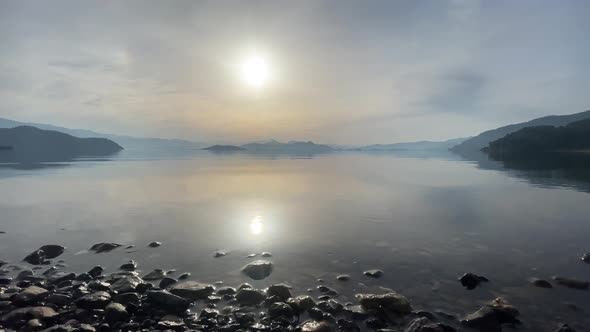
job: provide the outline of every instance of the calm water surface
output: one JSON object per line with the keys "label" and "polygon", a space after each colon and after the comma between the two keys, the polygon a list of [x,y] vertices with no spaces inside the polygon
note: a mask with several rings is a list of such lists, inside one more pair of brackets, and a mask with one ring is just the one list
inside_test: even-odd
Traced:
{"label": "calm water surface", "polygon": [[[501,295],[521,310],[525,331],[552,331],[558,322],[566,322],[580,329],[590,326],[590,299],[588,292],[563,288],[543,289],[530,286],[526,278],[560,275],[590,280],[590,267],[579,260],[580,255],[590,249],[590,195],[575,186],[545,186],[517,174],[450,158],[423,158],[345,153],[336,153],[306,158],[221,155],[200,152],[180,157],[154,158],[130,154],[108,161],[88,161],[40,169],[0,168],[0,231],[0,258],[17,263],[29,252],[44,244],[55,243],[69,247],[62,257],[75,271],[85,271],[98,263],[113,271],[129,259],[135,259],[142,270],[148,272],[157,267],[192,273],[192,279],[208,282],[221,280],[234,287],[245,281],[261,288],[280,281],[293,285],[295,293],[304,293],[318,285],[318,277],[339,291],[341,302],[352,300],[355,292],[381,291],[381,287],[393,289],[407,296],[418,309],[440,309],[460,316],[476,310],[481,303]],[[275,271],[264,281],[253,281],[240,274],[239,269],[251,260],[246,254],[272,251]],[[103,254],[87,253],[87,249],[96,242],[114,242],[137,245],[136,251],[129,253],[122,249]],[[464,290],[456,279],[467,271],[487,276],[492,281],[473,291]],[[364,277],[362,272],[373,267],[386,271],[381,280]],[[349,282],[335,282],[335,276],[344,272],[353,276]],[[212,257],[216,250],[227,250],[230,254],[221,258]],[[155,240],[163,242],[160,248],[147,248],[147,244]]]}

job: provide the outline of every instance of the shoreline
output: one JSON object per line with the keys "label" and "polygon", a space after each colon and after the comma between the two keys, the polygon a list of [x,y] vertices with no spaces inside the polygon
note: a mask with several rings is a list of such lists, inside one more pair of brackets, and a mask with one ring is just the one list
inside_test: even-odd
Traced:
{"label": "shoreline", "polygon": [[[289,331],[325,332],[329,331],[436,332],[469,331],[502,331],[502,326],[519,327],[519,311],[502,298],[496,298],[460,318],[440,311],[430,312],[415,308],[405,296],[394,291],[356,294],[356,301],[343,303],[338,300],[338,292],[322,283],[316,287],[321,295],[293,294],[290,287],[284,284],[269,284],[263,289],[256,289],[247,283],[230,287],[222,283],[206,284],[192,280],[190,274],[156,269],[146,274],[140,274],[134,261],[121,265],[118,270],[106,271],[99,265],[86,272],[77,274],[67,270],[63,261],[57,259],[67,248],[57,245],[45,245],[27,255],[21,264],[12,264],[0,260],[0,331],[130,331]],[[245,265],[241,272],[254,281],[263,280],[272,274],[273,266],[270,253],[263,253],[260,258]],[[488,282],[484,277],[468,273],[459,279],[464,288],[473,289],[481,282]],[[97,243],[88,250],[97,253],[108,252],[123,246],[113,243]],[[379,270],[368,270],[363,274],[378,279],[383,272]],[[565,332],[576,331],[564,324],[554,331]],[[337,279],[345,283],[351,276],[339,275]],[[152,242],[148,246],[157,249],[162,243]],[[226,252],[216,252],[215,257],[222,257]],[[545,281],[539,281],[538,287],[546,287]],[[589,285],[577,285],[585,289]]]}

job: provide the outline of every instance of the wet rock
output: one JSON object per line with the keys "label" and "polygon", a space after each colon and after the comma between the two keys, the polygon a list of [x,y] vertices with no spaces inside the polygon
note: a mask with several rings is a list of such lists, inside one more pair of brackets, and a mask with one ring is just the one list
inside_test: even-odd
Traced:
{"label": "wet rock", "polygon": [[332,330],[329,325],[325,322],[321,321],[310,320],[303,323],[299,326],[299,329],[303,332],[331,332]]}
{"label": "wet rock", "polygon": [[532,278],[528,280],[531,284],[537,287],[544,288],[553,288],[552,284],[548,281],[543,279],[536,278]]}
{"label": "wet rock", "polygon": [[153,304],[158,306],[166,310],[174,312],[181,312],[189,308],[190,302],[184,298],[173,294],[169,292],[165,291],[160,291],[152,290],[147,292],[147,297],[149,301]]}
{"label": "wet rock", "polygon": [[338,295],[338,292],[335,290],[327,286],[321,285],[316,288],[322,293],[328,295]]}
{"label": "wet rock", "polygon": [[266,292],[268,296],[277,296],[281,301],[285,301],[290,298],[292,297],[290,290],[290,287],[284,284],[277,284],[269,286]]}
{"label": "wet rock", "polygon": [[342,281],[346,281],[350,280],[350,275],[344,274],[340,275],[339,274],[336,278],[337,280]]}
{"label": "wet rock", "polygon": [[38,249],[42,251],[43,251],[46,259],[52,259],[57,257],[63,254],[66,248],[60,245],[45,245]]}
{"label": "wet rock", "polygon": [[0,277],[0,286],[4,286],[8,285],[12,282],[12,278],[7,276],[4,276]]}
{"label": "wet rock", "polygon": [[41,320],[37,319],[32,319],[28,321],[27,322],[25,329],[29,331],[36,331],[42,329],[44,326],[43,322]]}
{"label": "wet rock", "polygon": [[224,295],[233,295],[237,293],[236,289],[232,287],[222,287],[217,289],[216,294],[219,295],[223,296]]}
{"label": "wet rock", "polygon": [[19,272],[16,277],[16,280],[26,280],[33,276],[34,275],[33,271],[29,270],[24,270],[20,272]]}
{"label": "wet rock", "polygon": [[554,331],[557,332],[577,332],[574,329],[570,327],[566,324],[562,324],[559,328]]}
{"label": "wet rock", "polygon": [[121,265],[120,268],[121,270],[128,271],[132,271],[136,270],[137,266],[136,262],[133,260],[128,261],[130,262]]}
{"label": "wet rock", "polygon": [[99,276],[104,272],[104,268],[101,266],[96,266],[87,272],[87,273],[94,278],[98,277]]}
{"label": "wet rock", "polygon": [[266,297],[262,291],[252,289],[244,288],[239,290],[235,297],[239,304],[243,306],[251,306],[258,305],[264,301]]}
{"label": "wet rock", "polygon": [[165,277],[160,281],[159,286],[159,288],[164,289],[165,289],[174,284],[177,283],[177,280],[169,277]]}
{"label": "wet rock", "polygon": [[113,301],[121,304],[126,306],[130,304],[138,305],[140,302],[140,297],[137,293],[129,292],[127,293],[123,293],[115,296],[113,300]]}
{"label": "wet rock", "polygon": [[458,278],[463,287],[467,288],[468,290],[472,290],[476,288],[481,282],[488,282],[489,280],[483,276],[479,276],[475,274],[471,273],[465,273],[462,277]]}
{"label": "wet rock", "polygon": [[76,278],[76,274],[74,273],[62,271],[58,271],[54,273],[53,273],[48,276],[47,277],[47,281],[52,284],[58,284],[64,281],[74,280]]}
{"label": "wet rock", "polygon": [[49,303],[61,306],[69,305],[73,300],[71,296],[70,295],[62,294],[55,293],[46,298],[46,303]]}
{"label": "wet rock", "polygon": [[105,320],[110,324],[117,323],[115,322],[125,321],[129,316],[129,315],[126,309],[122,304],[114,302],[112,302],[106,306],[105,311]]}
{"label": "wet rock", "polygon": [[36,250],[31,253],[24,258],[23,261],[33,265],[42,265],[49,261],[47,261],[45,253],[41,250]]}
{"label": "wet rock", "polygon": [[389,293],[383,294],[382,295],[372,294],[356,294],[355,296],[358,300],[363,308],[367,310],[376,310],[382,308],[396,313],[403,314],[409,314],[412,310],[410,302],[403,295],[393,292]]}
{"label": "wet rock", "polygon": [[175,284],[170,290],[171,293],[188,299],[193,300],[205,299],[215,291],[214,287],[208,284],[204,284],[194,281],[187,281]]}
{"label": "wet rock", "polygon": [[584,290],[589,288],[590,284],[590,282],[576,279],[557,276],[554,276],[553,279],[554,280],[560,285],[565,286],[569,288],[579,289]]}
{"label": "wet rock", "polygon": [[227,252],[223,251],[217,251],[214,253],[214,257],[217,258],[223,257],[227,255]]}
{"label": "wet rock", "polygon": [[317,303],[317,307],[323,311],[328,313],[335,314],[339,313],[344,309],[343,305],[336,301],[332,299],[329,299],[325,301],[321,301]]}
{"label": "wet rock", "polygon": [[186,272],[182,274],[177,278],[180,280],[184,280],[189,278],[191,274],[191,273]]}
{"label": "wet rock", "polygon": [[272,257],[272,254],[269,252],[262,252],[261,255],[261,257],[267,257],[265,258]]}
{"label": "wet rock", "polygon": [[275,302],[277,303],[273,303],[269,306],[268,313],[271,318],[281,317],[281,316],[289,318],[293,316],[294,314],[293,308],[289,305],[283,302]]}
{"label": "wet rock", "polygon": [[154,248],[158,247],[162,245],[162,243],[158,241],[154,241],[148,244],[148,246],[152,248]]}
{"label": "wet rock", "polygon": [[355,320],[363,320],[369,317],[369,313],[360,305],[353,305],[351,306],[345,306],[343,310],[348,316]]}
{"label": "wet rock", "polygon": [[86,295],[85,295],[75,301],[76,306],[80,308],[89,310],[96,309],[103,309],[110,302],[111,298],[109,293],[102,291]]}
{"label": "wet rock", "polygon": [[477,311],[466,316],[461,322],[462,325],[484,332],[502,332],[502,324],[508,324],[514,326],[520,323],[517,317],[519,313],[517,310],[501,298],[497,298],[490,303],[484,306]]}
{"label": "wet rock", "polygon": [[255,280],[261,280],[267,277],[271,274],[273,269],[273,265],[270,261],[262,260],[257,260],[250,263],[243,267],[241,271],[246,275],[251,278]]}
{"label": "wet rock", "polygon": [[16,309],[0,317],[0,322],[8,326],[12,326],[17,322],[26,320],[31,319],[39,319],[43,321],[51,319],[57,316],[58,314],[53,308],[44,306],[42,307],[28,307]]}
{"label": "wet rock", "polygon": [[98,253],[109,252],[117,248],[122,246],[121,244],[113,243],[98,243],[94,245],[88,250],[95,251],[95,253]]}
{"label": "wet rock", "polygon": [[93,280],[92,276],[91,276],[87,273],[82,273],[77,276],[76,275],[75,281],[78,281],[89,282]]}
{"label": "wet rock", "polygon": [[316,306],[316,304],[312,297],[305,295],[301,295],[303,296],[298,296],[293,299],[295,304],[300,311],[306,311]]}
{"label": "wet rock", "polygon": [[95,291],[109,291],[111,286],[111,284],[97,280],[94,280],[88,284],[87,288],[92,290]]}
{"label": "wet rock", "polygon": [[417,318],[410,322],[409,326],[405,330],[405,332],[446,332],[444,328],[433,322],[427,318],[421,317],[422,318]]}
{"label": "wet rock", "polygon": [[19,306],[23,306],[33,304],[43,299],[49,295],[49,293],[46,289],[39,287],[35,286],[31,286],[26,288],[14,297],[13,302]]}
{"label": "wet rock", "polygon": [[162,317],[158,323],[156,327],[160,330],[164,330],[168,331],[172,330],[177,331],[184,331],[185,322],[180,318],[180,317],[172,315],[167,315],[163,317]]}
{"label": "wet rock", "polygon": [[380,278],[383,274],[384,272],[381,270],[375,269],[371,269],[373,270],[368,270],[363,272],[364,275],[369,277],[376,278]]}
{"label": "wet rock", "polygon": [[145,280],[157,280],[161,279],[165,277],[165,274],[163,270],[161,269],[154,269],[154,270],[142,278]]}
{"label": "wet rock", "polygon": [[589,253],[585,253],[581,258],[582,261],[586,263],[590,263],[590,251]]}
{"label": "wet rock", "polygon": [[142,279],[136,276],[128,276],[120,278],[113,283],[111,284],[110,289],[113,291],[121,293],[130,292],[132,292],[136,290],[137,286],[143,283]]}

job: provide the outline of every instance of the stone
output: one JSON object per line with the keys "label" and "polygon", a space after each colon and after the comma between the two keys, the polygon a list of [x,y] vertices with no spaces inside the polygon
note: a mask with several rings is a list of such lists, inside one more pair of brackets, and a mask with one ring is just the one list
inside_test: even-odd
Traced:
{"label": "stone", "polygon": [[49,303],[61,306],[69,305],[73,300],[71,296],[70,295],[54,293],[45,299],[46,303]]}
{"label": "stone", "polygon": [[253,306],[258,305],[263,302],[266,298],[265,294],[261,291],[253,289],[244,288],[239,290],[235,297],[239,304],[243,306]]}
{"label": "stone", "polygon": [[464,275],[459,278],[459,280],[463,287],[467,288],[468,290],[472,290],[476,288],[481,282],[488,282],[489,280],[483,276],[479,276],[475,274],[471,273],[465,273]]}
{"label": "stone", "polygon": [[537,278],[533,278],[529,279],[529,281],[531,284],[537,287],[544,288],[553,288],[552,284],[549,281]]}
{"label": "stone", "polygon": [[582,262],[589,263],[590,265],[590,252],[586,253],[581,257]]}
{"label": "stone", "polygon": [[222,287],[217,289],[216,294],[219,295],[223,296],[224,295],[233,295],[237,292],[235,288],[231,287]]}
{"label": "stone", "polygon": [[355,296],[360,303],[363,308],[367,310],[374,310],[378,309],[383,308],[390,311],[401,314],[409,314],[412,310],[410,302],[403,295],[393,292],[389,293],[383,294],[382,295],[372,294],[356,294]]}
{"label": "stone", "polygon": [[99,276],[104,272],[104,269],[101,265],[93,267],[91,270],[90,269],[87,273],[94,278],[98,277]]}
{"label": "stone", "polygon": [[306,311],[316,306],[316,304],[312,297],[306,295],[302,295],[294,298],[294,302],[301,311]]}
{"label": "stone", "polygon": [[336,314],[340,313],[343,309],[344,308],[342,304],[332,299],[328,299],[328,300],[318,302],[317,305],[318,308],[325,312],[331,313],[332,314]]}
{"label": "stone", "polygon": [[166,291],[161,291],[151,290],[147,292],[147,297],[150,302],[166,310],[174,312],[181,312],[186,310],[190,305],[190,301],[182,297],[178,296]]}
{"label": "stone", "polygon": [[45,253],[41,250],[36,250],[31,253],[24,258],[23,261],[33,265],[42,265],[49,261],[47,261]]}
{"label": "stone", "polygon": [[167,315],[163,317],[162,317],[158,323],[157,326],[159,330],[163,330],[170,331],[172,330],[177,331],[184,331],[185,322],[179,317],[174,315]]}
{"label": "stone", "polygon": [[492,301],[475,312],[468,315],[461,321],[462,325],[484,332],[502,332],[502,324],[509,324],[513,326],[521,323],[517,318],[520,312],[501,298],[497,298]]}
{"label": "stone", "polygon": [[171,293],[191,300],[196,300],[205,299],[214,292],[215,288],[211,285],[207,284],[203,284],[195,281],[186,281],[175,284],[170,290]]}
{"label": "stone", "polygon": [[553,279],[554,280],[560,285],[565,286],[569,288],[579,289],[584,290],[589,288],[590,286],[590,282],[576,279],[557,276],[554,276]]}
{"label": "stone", "polygon": [[346,281],[350,280],[350,275],[344,274],[340,275],[339,274],[336,278],[337,280],[342,281]]}
{"label": "stone", "polygon": [[376,269],[373,269],[365,271],[362,273],[366,276],[374,278],[380,278],[383,274],[384,272],[381,270]]}
{"label": "stone", "polygon": [[113,299],[113,301],[121,304],[126,306],[130,304],[139,305],[140,301],[140,297],[137,293],[129,292],[128,293],[124,293],[116,295]]}
{"label": "stone", "polygon": [[161,269],[154,269],[154,270],[142,278],[145,280],[156,280],[161,279],[165,277],[165,272]]}
{"label": "stone", "polygon": [[136,262],[133,260],[128,261],[130,262],[121,265],[120,268],[121,270],[128,271],[132,271],[136,270],[137,266]]}
{"label": "stone", "polygon": [[433,322],[427,318],[422,317],[412,320],[408,326],[403,332],[446,332],[444,328]]}
{"label": "stone", "polygon": [[154,241],[148,244],[148,246],[152,248],[154,248],[158,247],[162,245],[162,243],[158,241]]}
{"label": "stone", "polygon": [[43,251],[46,259],[52,259],[57,257],[63,254],[66,248],[60,245],[45,245],[38,249],[42,251]]}
{"label": "stone", "polygon": [[574,329],[570,327],[566,324],[562,324],[559,328],[554,331],[557,332],[577,332]]}
{"label": "stone", "polygon": [[121,244],[113,243],[97,243],[90,248],[91,251],[95,251],[95,253],[98,253],[109,252],[117,248],[122,246]]}
{"label": "stone", "polygon": [[273,264],[269,261],[263,260],[257,260],[250,263],[243,267],[241,271],[246,275],[251,278],[255,280],[260,280],[264,279],[269,276],[272,272],[273,268]]}
{"label": "stone", "polygon": [[320,292],[326,295],[338,295],[338,292],[335,290],[327,286],[323,285],[321,285],[317,286],[317,288]]}
{"label": "stone", "polygon": [[189,278],[191,274],[192,273],[186,272],[182,274],[177,278],[180,280],[184,280]]}
{"label": "stone", "polygon": [[269,286],[266,292],[268,296],[276,296],[282,300],[280,301],[285,301],[290,298],[292,297],[290,290],[290,287],[284,284],[277,284]]}
{"label": "stone", "polygon": [[124,305],[114,302],[110,302],[105,308],[105,319],[108,323],[112,325],[114,323],[127,320],[129,316],[129,315]]}
{"label": "stone", "polygon": [[33,304],[47,297],[50,293],[45,289],[40,287],[34,286],[30,286],[23,290],[12,299],[14,303],[19,306],[23,306]]}
{"label": "stone", "polygon": [[322,321],[309,320],[302,323],[299,327],[299,329],[303,332],[331,332],[332,330],[328,324],[326,322]]}
{"label": "stone", "polygon": [[39,319],[43,321],[49,319],[53,318],[59,314],[51,307],[41,306],[43,307],[28,307],[15,309],[8,313],[0,317],[0,322],[9,326],[10,326],[20,321],[31,319]]}
{"label": "stone", "polygon": [[76,278],[76,274],[74,273],[62,271],[57,271],[47,276],[47,281],[52,284],[59,284],[64,281],[68,281],[73,280]]}
{"label": "stone", "polygon": [[217,258],[223,257],[227,255],[227,252],[223,251],[217,251],[214,253],[214,257]]}
{"label": "stone", "polygon": [[283,302],[276,302],[274,303],[273,303],[269,306],[268,313],[271,318],[274,318],[282,316],[289,318],[293,316],[294,314],[293,308],[289,305]]}
{"label": "stone", "polygon": [[89,294],[81,297],[75,301],[76,306],[80,308],[89,310],[96,309],[103,309],[111,300],[111,296],[108,292],[100,291],[98,292]]}
{"label": "stone", "polygon": [[159,284],[159,288],[164,289],[165,289],[174,284],[177,283],[177,280],[173,278],[168,277],[164,277],[160,282]]}
{"label": "stone", "polygon": [[272,257],[272,254],[269,252],[262,252],[261,255],[261,257]]}

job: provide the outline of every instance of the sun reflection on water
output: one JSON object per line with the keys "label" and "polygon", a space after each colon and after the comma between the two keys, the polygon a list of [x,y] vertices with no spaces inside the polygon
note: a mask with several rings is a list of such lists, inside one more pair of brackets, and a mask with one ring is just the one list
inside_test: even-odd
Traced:
{"label": "sun reflection on water", "polygon": [[258,235],[262,233],[263,229],[262,217],[260,216],[256,216],[250,221],[250,225],[249,226],[251,234],[256,235]]}

